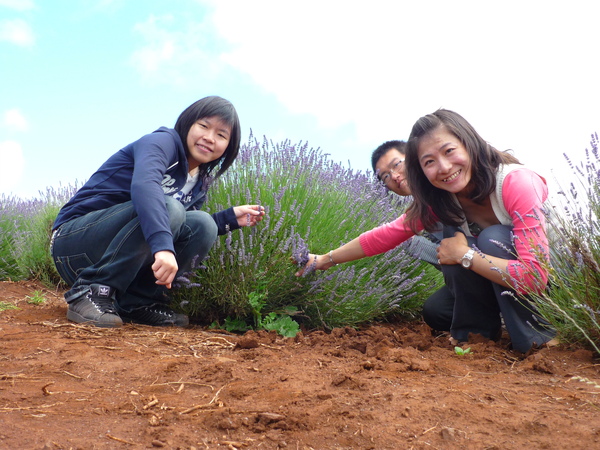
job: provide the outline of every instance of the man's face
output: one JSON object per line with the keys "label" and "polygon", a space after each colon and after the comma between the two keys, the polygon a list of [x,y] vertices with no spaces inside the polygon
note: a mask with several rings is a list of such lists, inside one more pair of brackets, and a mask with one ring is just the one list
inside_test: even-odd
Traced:
{"label": "man's face", "polygon": [[388,189],[401,196],[407,196],[412,194],[407,184],[405,173],[404,155],[395,148],[392,148],[380,157],[375,166],[379,178],[385,185]]}

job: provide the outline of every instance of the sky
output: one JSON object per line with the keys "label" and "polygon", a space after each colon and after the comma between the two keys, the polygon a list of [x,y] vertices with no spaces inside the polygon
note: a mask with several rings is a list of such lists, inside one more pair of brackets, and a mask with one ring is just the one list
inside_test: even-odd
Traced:
{"label": "sky", "polygon": [[407,138],[416,119],[439,108],[453,109],[467,119],[485,140],[500,150],[511,149],[522,162],[552,180],[564,180],[568,170],[563,152],[576,161],[584,160],[592,132],[600,132],[600,34],[600,3],[587,0],[424,1],[282,0],[144,0],[0,0],[0,195],[28,198],[43,196],[46,190],[83,183],[112,153],[161,126],[172,127],[181,111],[193,102],[208,95],[220,95],[234,103],[242,123],[242,143],[251,138],[307,143],[356,170],[370,171],[370,153],[385,140]]}

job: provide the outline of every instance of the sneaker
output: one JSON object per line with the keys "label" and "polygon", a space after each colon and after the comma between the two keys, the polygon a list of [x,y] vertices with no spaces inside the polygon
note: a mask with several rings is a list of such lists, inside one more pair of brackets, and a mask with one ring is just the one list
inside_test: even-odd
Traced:
{"label": "sneaker", "polygon": [[88,323],[100,327],[114,328],[122,326],[123,322],[116,310],[114,303],[114,289],[108,286],[99,284],[90,284],[88,293],[68,305],[67,318],[72,321],[78,323]]}
{"label": "sneaker", "polygon": [[184,327],[189,325],[189,319],[187,315],[175,313],[172,309],[165,305],[159,304],[155,304],[156,305],[142,307],[129,312],[122,311],[120,314],[124,322],[129,322],[154,326],[173,326]]}

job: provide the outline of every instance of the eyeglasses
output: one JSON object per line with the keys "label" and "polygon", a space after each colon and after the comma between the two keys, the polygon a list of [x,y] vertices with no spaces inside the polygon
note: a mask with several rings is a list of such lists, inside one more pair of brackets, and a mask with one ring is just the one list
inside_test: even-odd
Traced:
{"label": "eyeglasses", "polygon": [[391,175],[394,174],[399,175],[402,165],[404,162],[404,160],[399,160],[393,164],[389,169],[389,172],[385,172],[381,174],[380,175],[380,179],[382,183],[386,185],[390,182],[391,178]]}

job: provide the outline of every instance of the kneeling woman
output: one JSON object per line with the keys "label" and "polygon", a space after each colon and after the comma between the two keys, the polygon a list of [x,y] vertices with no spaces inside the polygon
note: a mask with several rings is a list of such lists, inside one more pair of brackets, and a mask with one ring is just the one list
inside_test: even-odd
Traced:
{"label": "kneeling woman", "polygon": [[124,321],[159,326],[186,326],[189,319],[184,315],[175,313],[169,306],[168,290],[176,276],[190,270],[194,258],[204,258],[219,234],[247,225],[255,225],[264,215],[263,208],[256,205],[237,206],[211,215],[199,210],[204,202],[213,170],[219,176],[229,168],[238,154],[240,143],[240,125],[236,110],[229,101],[213,95],[197,101],[181,113],[173,129],[163,127],[128,145],[110,157],[60,211],[53,227],[51,253],[59,274],[72,288],[64,295],[68,305],[67,319],[103,327],[119,327]]}
{"label": "kneeling woman", "polygon": [[316,262],[316,269],[327,269],[335,263],[345,262],[385,252],[395,247],[420,230],[431,230],[438,221],[444,225],[444,237],[438,249],[438,257],[450,295],[440,303],[434,296],[424,304],[424,319],[436,330],[449,330],[454,341],[467,341],[469,333],[478,333],[490,339],[499,339],[503,318],[514,349],[523,352],[552,340],[556,333],[538,313],[526,293],[544,291],[547,281],[548,243],[543,205],[549,195],[545,179],[521,165],[514,156],[491,147],[464,118],[454,112],[442,109],[421,118],[414,125],[409,139],[405,162],[408,181],[414,200],[407,212],[396,220],[367,232],[326,255],[312,255],[309,264]]}

